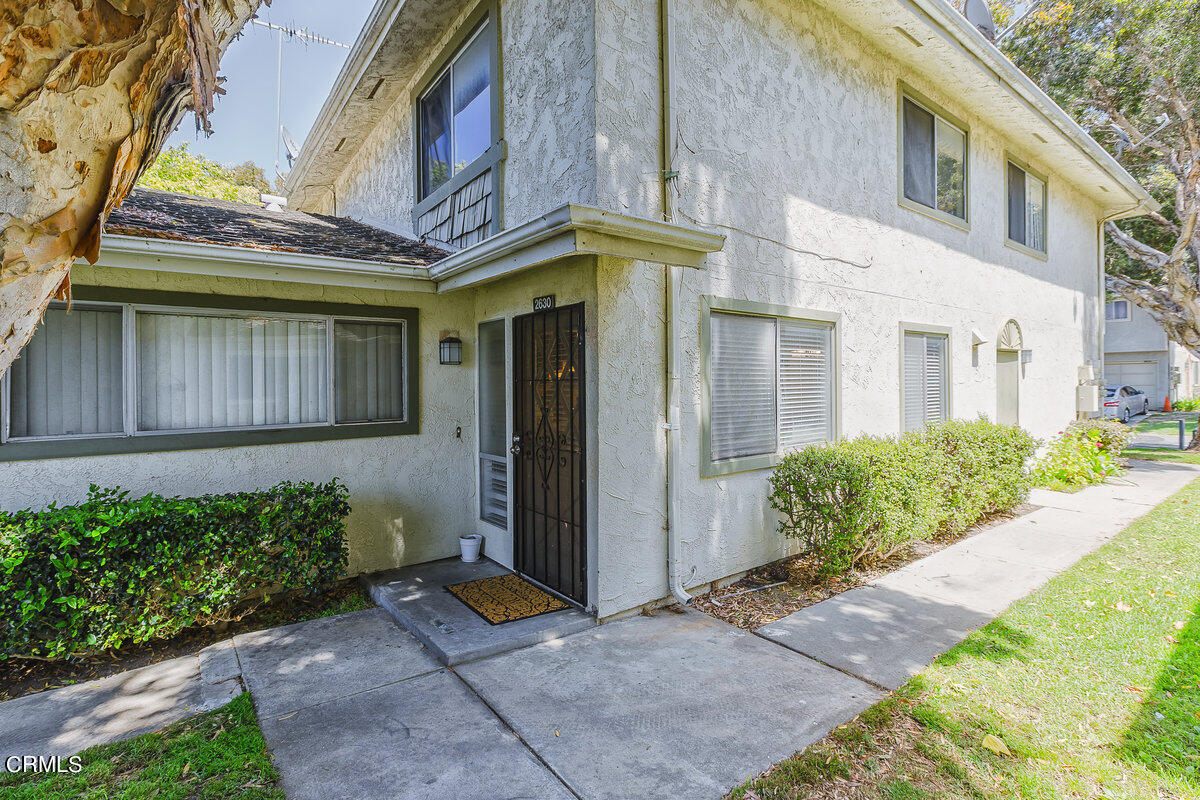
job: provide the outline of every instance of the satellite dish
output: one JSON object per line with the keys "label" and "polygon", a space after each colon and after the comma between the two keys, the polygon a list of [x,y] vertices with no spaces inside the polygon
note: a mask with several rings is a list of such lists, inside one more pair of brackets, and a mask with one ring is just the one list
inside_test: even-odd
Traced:
{"label": "satellite dish", "polygon": [[966,0],[964,14],[969,22],[982,32],[989,41],[994,41],[997,34],[995,20],[986,0]]}
{"label": "satellite dish", "polygon": [[285,126],[281,126],[281,135],[283,143],[287,151],[287,155],[290,167],[295,160],[300,156],[300,147],[294,138],[286,128]]}

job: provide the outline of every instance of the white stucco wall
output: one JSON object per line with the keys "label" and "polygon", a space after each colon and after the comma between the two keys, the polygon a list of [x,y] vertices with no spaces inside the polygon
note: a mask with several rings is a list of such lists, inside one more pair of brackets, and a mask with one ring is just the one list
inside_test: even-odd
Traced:
{"label": "white stucco wall", "polygon": [[1168,340],[1164,330],[1148,312],[1130,303],[1130,319],[1123,321],[1109,321],[1105,322],[1104,341],[1106,353],[1119,353],[1160,351],[1165,353],[1168,347]]}
{"label": "white stucco wall", "polygon": [[[841,432],[846,436],[900,431],[900,322],[951,327],[951,413],[959,418],[996,413],[995,340],[1007,319],[1017,319],[1033,357],[1021,378],[1022,424],[1039,437],[1050,436],[1075,416],[1077,366],[1099,359],[1096,209],[1046,164],[1031,164],[1049,175],[1049,259],[1032,258],[1005,245],[1005,152],[1029,162],[1019,145],[988,126],[985,109],[963,107],[925,76],[911,74],[811,3],[705,1],[676,4],[677,221],[727,234],[725,250],[710,257],[707,271],[686,270],[678,315],[683,336],[683,462],[681,472],[680,528],[685,542],[683,572],[699,585],[786,555],[767,501],[767,469],[708,479],[700,478],[700,296],[705,294],[840,314]],[[653,0],[599,0],[597,10],[599,201],[604,206],[644,216],[658,213],[655,49]],[[897,80],[905,81],[970,124],[970,233],[911,211],[897,204]],[[601,461],[601,615],[666,596],[665,561],[661,480],[645,481],[605,512],[609,488]],[[645,284],[637,303],[622,302],[600,269],[601,324],[610,318],[628,343],[624,359],[651,376],[662,374],[661,337],[661,267],[645,264],[621,281]],[[620,416],[599,418],[601,444],[632,475],[657,475],[661,470],[660,434],[629,410],[641,403],[661,410],[661,394],[627,393]],[[970,344],[973,329],[990,341],[975,354]],[[604,553],[618,552],[618,540],[626,547],[610,571]]]}
{"label": "white stucco wall", "polygon": [[[473,339],[474,299],[470,291],[453,296],[350,289],[79,266],[72,272],[75,284],[264,297],[419,308],[420,365],[420,433],[416,435],[12,462],[0,462],[0,507],[10,510],[83,500],[91,483],[124,488],[137,495],[151,492],[183,496],[264,488],[284,480],[326,481],[337,476],[349,487],[352,511],[347,521],[351,574],[446,557],[458,553],[457,535],[472,530],[475,501],[475,446],[473,360],[460,367],[438,365],[438,338],[442,330],[458,330]],[[454,436],[461,425],[462,439]]]}
{"label": "white stucco wall", "polygon": [[[590,204],[595,202],[595,43],[590,2],[561,3],[550,0],[504,0],[500,1],[502,134],[509,152],[503,166],[501,217],[504,227],[519,224],[567,202]],[[414,171],[413,111],[417,97],[426,87],[420,83],[428,69],[449,55],[446,49],[476,6],[468,3],[454,24],[441,33],[423,53],[414,78],[371,132],[336,181],[336,211],[330,194],[320,194],[325,206],[309,209],[355,218],[409,236],[413,235]]]}

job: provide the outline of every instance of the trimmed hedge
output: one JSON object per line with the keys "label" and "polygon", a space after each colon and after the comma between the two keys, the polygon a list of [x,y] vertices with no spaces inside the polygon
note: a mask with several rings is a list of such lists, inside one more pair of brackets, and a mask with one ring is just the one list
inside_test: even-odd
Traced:
{"label": "trimmed hedge", "polygon": [[985,515],[1013,507],[1026,499],[1032,483],[1024,467],[1035,451],[1035,439],[1019,428],[995,424],[982,418],[975,421],[952,421],[898,437],[867,437],[825,445],[811,446],[785,456],[771,477],[771,505],[782,514],[779,531],[801,541],[803,552],[816,558],[824,575],[836,574],[888,558],[918,540],[964,531]]}
{"label": "trimmed hedge", "polygon": [[232,621],[248,613],[274,592],[296,590],[318,591],[344,575],[348,557],[343,519],[350,511],[346,487],[337,480],[324,484],[285,482],[265,491],[171,499],[153,494],[133,500],[126,491],[91,487],[86,502],[76,505],[0,514],[0,660],[16,657],[57,659],[85,657],[126,644],[173,636],[188,627]]}

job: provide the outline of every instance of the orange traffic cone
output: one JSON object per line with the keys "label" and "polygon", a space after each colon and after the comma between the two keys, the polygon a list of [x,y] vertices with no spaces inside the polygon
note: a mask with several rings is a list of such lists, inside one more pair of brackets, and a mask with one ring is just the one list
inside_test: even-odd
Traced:
{"label": "orange traffic cone", "polygon": [[1168,412],[1168,413],[1172,411],[1172,406],[1171,401],[1169,395],[1165,398],[1164,405],[1164,412]]}

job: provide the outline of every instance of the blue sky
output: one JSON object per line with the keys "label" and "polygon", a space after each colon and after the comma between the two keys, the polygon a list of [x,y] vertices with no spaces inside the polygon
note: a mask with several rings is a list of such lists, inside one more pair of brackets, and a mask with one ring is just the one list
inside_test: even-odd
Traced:
{"label": "blue sky", "polygon": [[[215,133],[210,137],[195,133],[195,118],[189,113],[167,142],[168,147],[187,141],[191,149],[223,163],[239,163],[249,160],[261,165],[270,181],[276,149],[274,140],[277,33],[250,23],[223,56],[219,74],[225,77],[225,96],[217,97],[215,113],[210,117]],[[284,36],[283,47],[282,123],[300,143],[304,140],[349,51],[329,45],[310,43]],[[259,19],[281,25],[306,28],[322,36],[352,45],[375,0],[275,0],[271,6],[263,5],[258,14]],[[286,158],[281,148],[281,171],[287,171]]]}

